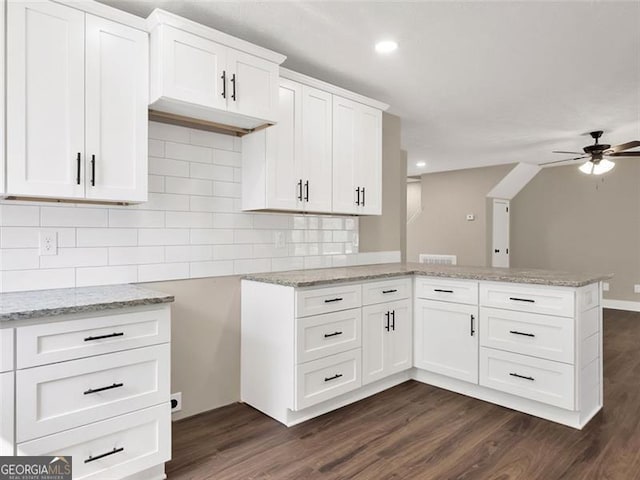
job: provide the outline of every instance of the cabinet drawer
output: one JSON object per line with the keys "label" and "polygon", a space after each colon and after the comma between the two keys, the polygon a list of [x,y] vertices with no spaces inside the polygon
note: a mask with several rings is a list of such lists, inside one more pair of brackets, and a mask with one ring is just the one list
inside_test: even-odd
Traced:
{"label": "cabinet drawer", "polygon": [[570,318],[519,312],[481,307],[480,312],[480,341],[482,346],[494,348],[571,364],[574,364],[574,320]]}
{"label": "cabinet drawer", "polygon": [[415,297],[419,298],[469,304],[478,304],[478,283],[471,281],[443,279],[437,279],[426,277],[416,277],[415,282]]}
{"label": "cabinet drawer", "polygon": [[555,406],[574,411],[574,368],[570,365],[482,347],[480,351],[480,385]]}
{"label": "cabinet drawer", "polygon": [[45,437],[18,445],[18,455],[49,456],[58,456],[73,457],[73,479],[117,479],[126,477],[167,461],[171,458],[171,439],[170,406],[168,402],[157,406]]}
{"label": "cabinet drawer", "polygon": [[300,290],[296,292],[296,317],[302,317],[327,313],[347,309],[361,307],[362,286],[358,285],[344,285],[318,289],[304,290]]}
{"label": "cabinet drawer", "polygon": [[296,324],[297,348],[297,363],[301,363],[353,349],[361,346],[361,309],[354,309],[298,319]]}
{"label": "cabinet drawer", "polygon": [[574,317],[574,291],[569,289],[565,290],[546,286],[516,285],[511,285],[487,283],[480,283],[480,305],[483,306],[528,312],[570,317]]}
{"label": "cabinet drawer", "polygon": [[0,372],[8,371],[13,369],[14,359],[14,329],[9,328],[0,330]]}
{"label": "cabinet drawer", "polygon": [[7,372],[0,374],[0,456],[12,456],[14,453],[14,372]]}
{"label": "cabinet drawer", "polygon": [[360,348],[296,366],[295,410],[300,410],[327,400],[360,387],[361,383],[361,350]]}
{"label": "cabinet drawer", "polygon": [[154,346],[18,371],[16,377],[17,419],[17,442],[24,441],[158,404],[169,400],[170,370],[170,349],[168,344]]}
{"label": "cabinet drawer", "polygon": [[156,344],[170,342],[170,307],[166,304],[162,308],[138,311],[84,319],[64,321],[17,328],[17,342],[20,346],[17,353],[17,368],[23,368],[85,357]]}
{"label": "cabinet drawer", "polygon": [[410,298],[411,294],[411,278],[399,278],[392,280],[368,283],[362,284],[362,301],[363,305],[369,305]]}

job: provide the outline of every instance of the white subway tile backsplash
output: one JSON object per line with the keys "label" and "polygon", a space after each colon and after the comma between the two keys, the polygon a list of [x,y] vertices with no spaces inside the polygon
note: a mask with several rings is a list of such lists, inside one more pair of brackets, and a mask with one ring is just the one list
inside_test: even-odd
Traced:
{"label": "white subway tile backsplash", "polygon": [[137,266],[106,266],[104,267],[94,267],[76,268],[76,286],[80,287],[84,286],[117,284],[126,283],[133,283],[137,282]]}
{"label": "white subway tile backsplash", "polygon": [[181,143],[165,142],[165,157],[178,160],[185,160],[191,162],[212,163],[213,159],[213,153],[211,148],[209,148]]}
{"label": "white subway tile backsplash", "polygon": [[[338,217],[298,214],[256,213],[241,211],[241,140],[236,137],[149,122],[149,200],[143,204],[127,206],[15,201],[0,201],[0,291],[6,291],[192,278],[343,265],[395,259],[390,253],[370,254],[360,259],[357,254],[358,221],[356,217]],[[58,255],[39,256],[39,232],[57,232]]]}
{"label": "white subway tile backsplash", "polygon": [[55,227],[59,226],[70,227],[107,227],[108,219],[108,210],[105,208],[75,208],[59,207],[40,207],[40,226],[50,226]]}
{"label": "white subway tile backsplash", "polygon": [[168,280],[185,279],[190,277],[189,263],[167,263],[163,264],[141,265],[138,268],[138,282],[144,282],[161,281]]}
{"label": "white subway tile backsplash", "polygon": [[0,226],[38,226],[40,221],[40,209],[34,206],[2,204],[4,205],[0,205]]}

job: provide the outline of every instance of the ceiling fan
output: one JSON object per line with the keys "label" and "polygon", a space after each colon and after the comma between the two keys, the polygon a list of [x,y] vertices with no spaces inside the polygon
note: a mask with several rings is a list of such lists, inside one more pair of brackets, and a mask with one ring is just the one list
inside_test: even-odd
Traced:
{"label": "ceiling fan", "polygon": [[554,161],[540,164],[541,166],[565,162],[571,162],[583,159],[588,159],[585,163],[580,166],[579,170],[586,174],[600,175],[610,171],[616,164],[608,158],[612,157],[640,157],[640,151],[630,152],[625,151],[636,147],[640,147],[640,141],[632,141],[614,146],[607,144],[600,144],[599,140],[604,131],[594,131],[589,133],[594,140],[594,145],[589,145],[584,147],[582,152],[555,151],[552,153],[572,154],[581,155],[577,157]]}

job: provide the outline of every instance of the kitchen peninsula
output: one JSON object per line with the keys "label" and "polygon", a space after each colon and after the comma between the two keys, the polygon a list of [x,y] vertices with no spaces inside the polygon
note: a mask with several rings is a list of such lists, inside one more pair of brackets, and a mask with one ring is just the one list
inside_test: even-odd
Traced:
{"label": "kitchen peninsula", "polygon": [[242,281],[242,400],[289,427],[412,379],[580,429],[602,408],[602,283],[609,275],[514,269],[400,263],[247,275]]}

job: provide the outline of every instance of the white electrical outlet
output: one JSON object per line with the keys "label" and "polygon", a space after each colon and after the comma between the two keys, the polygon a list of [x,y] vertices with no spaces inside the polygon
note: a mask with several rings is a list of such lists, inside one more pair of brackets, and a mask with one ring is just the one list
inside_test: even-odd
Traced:
{"label": "white electrical outlet", "polygon": [[603,282],[603,291],[608,292],[610,288],[610,286],[608,282]]}
{"label": "white electrical outlet", "polygon": [[475,214],[467,214],[466,216],[466,220],[469,221],[474,221],[475,219]]}
{"label": "white electrical outlet", "polygon": [[53,256],[57,255],[57,251],[58,247],[57,242],[57,232],[49,230],[43,230],[39,232],[39,256]]}
{"label": "white electrical outlet", "polygon": [[640,293],[640,286],[639,284],[635,284],[637,285],[634,285],[634,293]]}
{"label": "white electrical outlet", "polygon": [[181,411],[182,407],[182,392],[178,392],[171,395],[171,412],[174,413]]}
{"label": "white electrical outlet", "polygon": [[277,231],[274,235],[274,243],[276,248],[284,248],[285,246],[285,233],[281,231]]}

